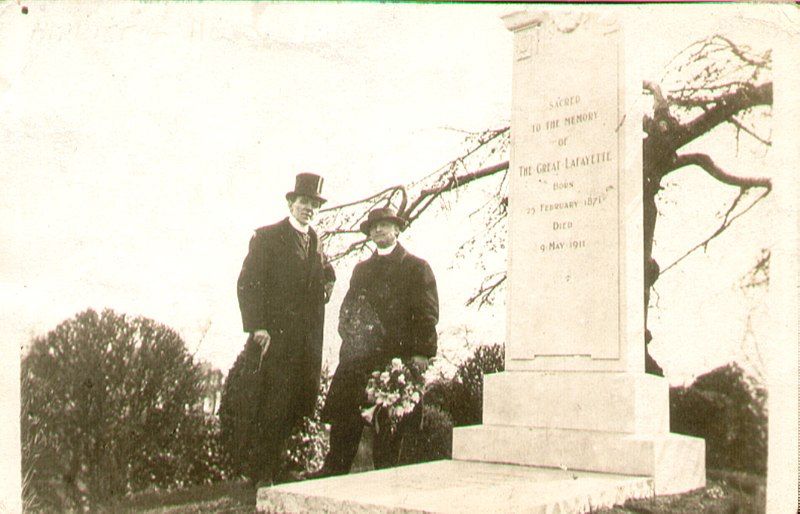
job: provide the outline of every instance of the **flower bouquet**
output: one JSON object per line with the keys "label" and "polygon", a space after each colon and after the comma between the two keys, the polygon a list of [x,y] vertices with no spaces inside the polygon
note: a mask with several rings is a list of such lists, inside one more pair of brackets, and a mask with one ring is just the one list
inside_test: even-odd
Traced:
{"label": "flower bouquet", "polygon": [[372,425],[377,433],[384,429],[393,434],[403,418],[413,412],[416,407],[422,399],[424,384],[423,369],[413,364],[408,367],[400,358],[394,358],[383,371],[374,371],[371,376],[366,387],[367,399],[367,404],[362,410],[362,417],[368,424]]}

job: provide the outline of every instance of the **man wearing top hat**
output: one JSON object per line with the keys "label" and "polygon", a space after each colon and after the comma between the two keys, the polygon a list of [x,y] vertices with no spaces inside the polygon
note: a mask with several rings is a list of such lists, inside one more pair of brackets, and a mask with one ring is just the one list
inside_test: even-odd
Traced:
{"label": "man wearing top hat", "polygon": [[240,358],[245,362],[237,376],[229,377],[228,382],[239,380],[238,387],[226,384],[229,394],[227,419],[239,419],[235,444],[247,445],[236,452],[252,482],[270,483],[276,481],[281,452],[292,429],[303,417],[313,413],[318,391],[322,354],[324,307],[330,296],[335,278],[334,270],[322,254],[317,235],[310,225],[325,200],[321,195],[323,178],[315,174],[303,173],[297,175],[294,190],[286,194],[289,216],[278,223],[257,229],[251,240],[238,280],[237,289],[244,331],[250,334]]}
{"label": "man wearing top hat", "polygon": [[[366,398],[365,389],[372,371],[384,369],[395,357],[424,366],[437,350],[438,295],[434,274],[426,261],[409,253],[396,240],[406,221],[397,216],[393,208],[374,209],[360,228],[376,246],[376,252],[366,260],[358,263],[354,269],[349,288],[340,310],[339,329],[342,339],[338,366],[333,378],[322,416],[323,421],[331,424],[330,447],[321,475],[326,476],[348,473],[357,451],[364,423],[361,417],[361,408]],[[403,434],[407,428],[421,420],[421,411],[419,407],[401,422],[395,434],[380,434],[373,440],[373,461],[376,469],[397,465]]]}

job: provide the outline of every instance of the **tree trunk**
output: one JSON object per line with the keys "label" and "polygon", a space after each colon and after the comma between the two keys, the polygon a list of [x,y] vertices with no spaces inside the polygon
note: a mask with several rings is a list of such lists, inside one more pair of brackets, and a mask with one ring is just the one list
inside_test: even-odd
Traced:
{"label": "tree trunk", "polygon": [[648,308],[651,289],[658,278],[660,269],[658,263],[652,258],[653,240],[658,213],[655,198],[661,188],[661,180],[666,173],[675,156],[674,152],[663,138],[659,136],[659,132],[666,133],[669,121],[661,119],[657,116],[655,121],[645,117],[644,126],[647,135],[643,143],[643,240],[644,280],[643,289],[645,332],[645,369],[646,373],[663,376],[663,370],[649,354],[649,344],[652,338],[648,325]]}

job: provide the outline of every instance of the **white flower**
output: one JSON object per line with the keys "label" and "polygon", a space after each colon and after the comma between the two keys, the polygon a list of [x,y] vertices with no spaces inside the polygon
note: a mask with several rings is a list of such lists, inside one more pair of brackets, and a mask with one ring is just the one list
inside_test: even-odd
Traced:
{"label": "white flower", "polygon": [[[401,419],[413,411],[417,405],[421,401],[423,384],[412,375],[401,359],[396,358],[382,371],[373,372],[366,388],[367,400],[371,406],[362,410],[362,415],[367,422],[375,426],[376,430],[387,428],[393,432]],[[382,409],[387,414],[382,417],[374,415]],[[386,419],[386,426],[377,427],[380,419],[381,425]]]}
{"label": "white flower", "polygon": [[372,423],[377,407],[378,406],[372,406],[372,407],[362,410],[362,416],[364,420],[368,423]]}

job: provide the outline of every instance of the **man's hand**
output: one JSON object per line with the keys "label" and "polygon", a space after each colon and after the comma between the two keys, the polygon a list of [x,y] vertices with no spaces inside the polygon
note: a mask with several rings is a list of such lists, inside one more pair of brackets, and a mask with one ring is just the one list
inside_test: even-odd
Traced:
{"label": "man's hand", "polygon": [[258,330],[253,333],[253,337],[254,341],[262,347],[262,355],[265,354],[268,348],[271,341],[271,338],[267,330]]}
{"label": "man's hand", "polygon": [[327,282],[324,286],[324,301],[326,304],[330,300],[332,293],[334,285],[334,282]]}
{"label": "man's hand", "polygon": [[421,370],[425,370],[428,366],[429,360],[427,357],[420,355],[415,355],[411,357],[411,363],[417,367]]}
{"label": "man's hand", "polygon": [[271,338],[267,330],[258,330],[253,333],[253,337],[254,341],[262,347],[260,354],[259,362],[258,367],[253,373],[257,373],[260,371],[263,361],[268,349],[270,344]]}

